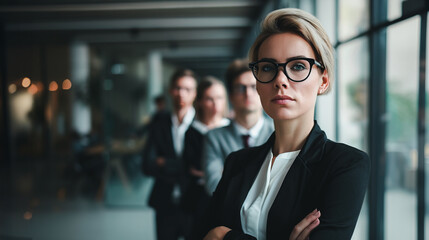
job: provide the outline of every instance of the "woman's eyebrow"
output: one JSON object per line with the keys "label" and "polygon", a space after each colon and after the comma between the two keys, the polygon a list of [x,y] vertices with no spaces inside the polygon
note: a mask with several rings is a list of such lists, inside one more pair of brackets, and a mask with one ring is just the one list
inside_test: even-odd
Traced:
{"label": "woman's eyebrow", "polygon": [[[301,55],[296,55],[298,56],[294,56],[287,58],[286,58],[285,62],[286,60],[286,62],[292,59],[301,58],[308,58],[307,56]],[[279,62],[276,59],[270,58],[263,58],[258,61],[266,61]]]}
{"label": "woman's eyebrow", "polygon": [[277,62],[275,59],[271,58],[263,58],[258,61],[268,61]]}
{"label": "woman's eyebrow", "polygon": [[296,55],[298,56],[294,56],[286,59],[286,61],[288,61],[292,59],[303,58],[309,58],[303,55]]}

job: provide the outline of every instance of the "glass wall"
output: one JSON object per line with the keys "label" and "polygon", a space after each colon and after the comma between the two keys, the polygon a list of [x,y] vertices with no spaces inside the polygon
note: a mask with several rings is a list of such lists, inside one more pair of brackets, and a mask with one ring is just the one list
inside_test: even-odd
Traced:
{"label": "glass wall", "polygon": [[369,1],[367,0],[362,1],[346,0],[339,0],[339,23],[338,21],[339,40],[341,41],[354,36],[365,31],[369,29]]}
{"label": "glass wall", "polygon": [[387,125],[386,134],[386,154],[385,205],[385,235],[386,239],[416,239],[417,231],[417,196],[416,187],[417,165],[417,115],[419,67],[419,36],[420,24],[419,17],[415,17],[394,25],[387,28],[387,54],[386,58],[387,64],[387,112],[386,121]]}
{"label": "glass wall", "polygon": [[[417,239],[417,191],[418,151],[417,140],[418,94],[420,39],[420,17],[416,16],[396,22],[388,22],[423,10],[424,1],[405,1],[397,0],[381,1],[370,6],[381,9],[370,9],[369,1],[356,2],[341,0],[338,4],[338,30],[337,54],[338,74],[336,84],[338,88],[337,102],[338,106],[337,114],[338,140],[368,151],[368,121],[375,116],[368,116],[369,81],[381,81],[379,86],[384,86],[386,80],[386,114],[381,116],[381,121],[386,123],[385,147],[379,151],[384,152],[385,162],[381,159],[371,159],[378,162],[372,166],[384,168],[378,169],[378,173],[385,173],[385,176],[377,179],[383,179],[383,184],[385,191],[382,199],[377,195],[377,201],[384,209],[384,215],[376,221],[365,216],[368,203],[365,202],[353,239],[364,239],[368,236],[374,237],[384,235],[383,239]],[[387,7],[387,19],[376,19],[382,24],[386,24],[387,37],[386,41],[375,33],[380,30],[378,25],[369,25],[369,16],[370,12],[382,13],[385,8],[383,4]],[[386,79],[368,79],[376,74],[369,72],[370,59],[378,59],[386,63]],[[386,45],[386,56],[378,56],[374,58],[371,54],[368,40],[378,43],[377,48]],[[428,197],[428,160],[426,160],[426,206],[429,202]],[[384,110],[383,102],[372,102],[376,105],[378,109]],[[362,223],[373,230],[362,228]],[[426,237],[429,224],[426,219]],[[371,63],[382,67],[384,63]],[[372,93],[383,97],[384,93]],[[369,36],[359,36],[366,32]],[[383,50],[374,52],[383,54]],[[383,71],[379,76],[385,76]],[[429,154],[426,148],[426,156]],[[324,15],[323,11],[318,14]]]}
{"label": "glass wall", "polygon": [[340,46],[337,50],[338,56],[338,76],[339,98],[338,102],[339,106],[339,140],[350,145],[365,151],[368,151],[367,140],[368,110],[368,98],[369,62],[368,38],[361,38]]}
{"label": "glass wall", "polygon": [[[338,93],[339,117],[339,141],[363,150],[368,151],[367,141],[368,125],[368,91],[369,69],[368,63],[369,61],[369,51],[367,38],[361,38],[346,44],[342,45],[337,49],[338,59],[338,81],[337,86],[339,89]],[[368,233],[368,202],[365,200],[353,237],[353,239],[365,239]]]}

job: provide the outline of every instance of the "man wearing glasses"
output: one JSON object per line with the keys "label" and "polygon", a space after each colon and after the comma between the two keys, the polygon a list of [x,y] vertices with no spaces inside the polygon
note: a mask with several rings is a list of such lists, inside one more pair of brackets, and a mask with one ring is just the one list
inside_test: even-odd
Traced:
{"label": "man wearing glasses", "polygon": [[247,60],[235,60],[229,66],[226,72],[225,79],[231,105],[232,105],[234,117],[230,125],[209,131],[206,136],[203,152],[203,164],[205,173],[206,189],[211,196],[215,189],[222,175],[224,161],[230,153],[246,147],[257,146],[265,142],[273,132],[273,125],[272,121],[264,117],[262,108],[258,94],[256,90],[256,80],[249,68]]}
{"label": "man wearing glasses", "polygon": [[148,139],[144,151],[142,169],[145,174],[155,177],[155,182],[149,200],[149,205],[154,208],[156,215],[156,228],[158,240],[167,240],[178,239],[183,235],[187,240],[190,236],[191,230],[191,224],[189,216],[185,214],[181,207],[181,197],[184,191],[183,176],[184,175],[183,168],[182,154],[184,146],[185,133],[193,121],[195,114],[193,103],[196,96],[196,90],[197,82],[193,71],[186,69],[175,71],[171,79],[169,92],[172,100],[173,109],[172,113],[162,111],[154,116],[150,126]]}

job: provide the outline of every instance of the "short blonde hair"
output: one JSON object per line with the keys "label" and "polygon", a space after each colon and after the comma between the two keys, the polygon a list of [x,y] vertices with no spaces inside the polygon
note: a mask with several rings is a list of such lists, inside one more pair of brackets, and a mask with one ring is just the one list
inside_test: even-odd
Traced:
{"label": "short blonde hair", "polygon": [[273,35],[286,32],[296,34],[308,42],[314,51],[316,60],[320,62],[327,72],[330,82],[328,88],[324,93],[328,92],[331,88],[331,84],[334,80],[334,50],[328,36],[317,18],[309,13],[299,9],[290,8],[276,10],[268,14],[261,25],[261,31],[249,51],[249,61],[254,62],[258,60],[258,56],[259,48],[266,39]]}

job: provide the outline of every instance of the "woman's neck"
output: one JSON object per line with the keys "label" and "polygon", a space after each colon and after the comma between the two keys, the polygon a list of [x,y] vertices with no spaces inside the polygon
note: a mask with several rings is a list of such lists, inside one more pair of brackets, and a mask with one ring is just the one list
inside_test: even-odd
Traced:
{"label": "woman's neck", "polygon": [[273,155],[276,156],[281,153],[295,151],[300,150],[304,144],[305,141],[309,135],[314,125],[314,120],[313,118],[303,121],[300,119],[280,121],[274,121],[275,129],[275,141],[273,149]]}

